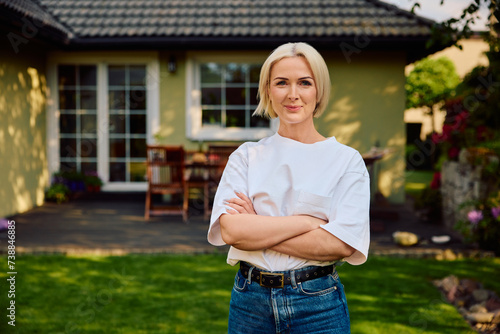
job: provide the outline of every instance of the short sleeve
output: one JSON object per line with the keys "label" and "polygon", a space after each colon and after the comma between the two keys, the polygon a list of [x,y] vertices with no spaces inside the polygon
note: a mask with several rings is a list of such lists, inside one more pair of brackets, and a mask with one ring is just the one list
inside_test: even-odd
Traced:
{"label": "short sleeve", "polygon": [[370,178],[364,162],[359,154],[356,154],[349,169],[345,173],[338,182],[332,201],[331,211],[328,223],[321,227],[329,232],[356,250],[354,254],[344,260],[350,264],[357,265],[364,263],[367,259],[370,240],[369,211],[370,203]]}
{"label": "short sleeve", "polygon": [[242,145],[234,152],[230,156],[227,163],[218,186],[214,199],[214,200],[207,240],[213,245],[218,246],[226,245],[222,239],[220,225],[220,216],[227,213],[224,201],[236,197],[235,191],[248,195],[248,157],[246,145]]}

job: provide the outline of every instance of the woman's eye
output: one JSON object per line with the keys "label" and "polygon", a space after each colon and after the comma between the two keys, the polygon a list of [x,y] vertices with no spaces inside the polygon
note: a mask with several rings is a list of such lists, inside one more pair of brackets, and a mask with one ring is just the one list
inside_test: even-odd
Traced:
{"label": "woman's eye", "polygon": [[300,82],[301,85],[310,86],[313,84],[309,81],[305,80],[304,80]]}
{"label": "woman's eye", "polygon": [[286,84],[286,83],[283,79],[282,81],[278,81],[276,84],[277,86],[281,86]]}

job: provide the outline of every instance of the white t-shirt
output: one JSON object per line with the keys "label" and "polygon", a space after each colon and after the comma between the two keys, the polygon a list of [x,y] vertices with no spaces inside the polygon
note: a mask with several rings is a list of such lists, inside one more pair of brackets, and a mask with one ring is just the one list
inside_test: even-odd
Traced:
{"label": "white t-shirt", "polygon": [[[334,136],[312,144],[306,144],[281,136],[277,133],[258,142],[249,142],[242,145],[230,156],[215,196],[207,241],[216,246],[226,245],[222,239],[219,221],[221,215],[227,213],[224,201],[236,197],[235,191],[242,192],[252,200],[257,215],[276,216],[287,216],[303,214],[314,216],[328,221],[322,228],[329,232],[355,249],[354,254],[344,260],[351,264],[361,264],[366,262],[370,240],[369,217],[370,194],[369,175],[361,155],[355,150],[337,142]],[[304,259],[291,256],[271,250],[253,251],[244,251],[231,247],[228,253],[227,263],[234,265],[241,260],[270,271],[279,271],[297,269],[312,265],[326,265],[332,263]]]}

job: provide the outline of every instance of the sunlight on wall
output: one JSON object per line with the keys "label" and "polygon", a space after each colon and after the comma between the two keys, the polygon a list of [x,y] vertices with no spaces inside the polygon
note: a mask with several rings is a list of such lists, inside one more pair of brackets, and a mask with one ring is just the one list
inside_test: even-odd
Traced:
{"label": "sunlight on wall", "polygon": [[[0,181],[0,217],[7,216],[26,211],[37,205],[43,204],[44,196],[44,191],[49,182],[45,142],[45,106],[46,80],[39,68],[33,67],[37,60],[19,58],[13,59],[0,59],[0,168],[4,176]],[[44,59],[38,59],[43,69]],[[29,64],[33,66],[24,65]]]}

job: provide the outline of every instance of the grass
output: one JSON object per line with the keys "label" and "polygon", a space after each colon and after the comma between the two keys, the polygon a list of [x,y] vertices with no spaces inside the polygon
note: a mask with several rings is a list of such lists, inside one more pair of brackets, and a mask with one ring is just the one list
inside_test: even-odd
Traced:
{"label": "grass", "polygon": [[430,171],[410,170],[411,171],[406,171],[405,176],[405,193],[414,197],[420,193],[423,189],[430,185],[433,177],[434,171]]}
{"label": "grass", "polygon": [[[92,256],[79,257],[48,255],[21,255],[16,262],[18,273],[16,277],[16,328],[8,327],[4,316],[0,328],[1,333],[171,333],[226,333],[228,307],[235,269],[225,264],[225,255],[131,255],[118,257]],[[362,266],[345,265],[339,268],[342,281],[346,288],[351,317],[353,333],[474,333],[454,308],[443,301],[440,294],[432,285],[431,280],[454,274],[461,278],[474,278],[484,283],[487,288],[500,292],[498,277],[500,270],[500,259],[464,260],[449,262],[426,260],[372,257]],[[1,293],[1,309],[5,310],[7,294]],[[6,273],[0,273],[0,282],[6,282]]]}

